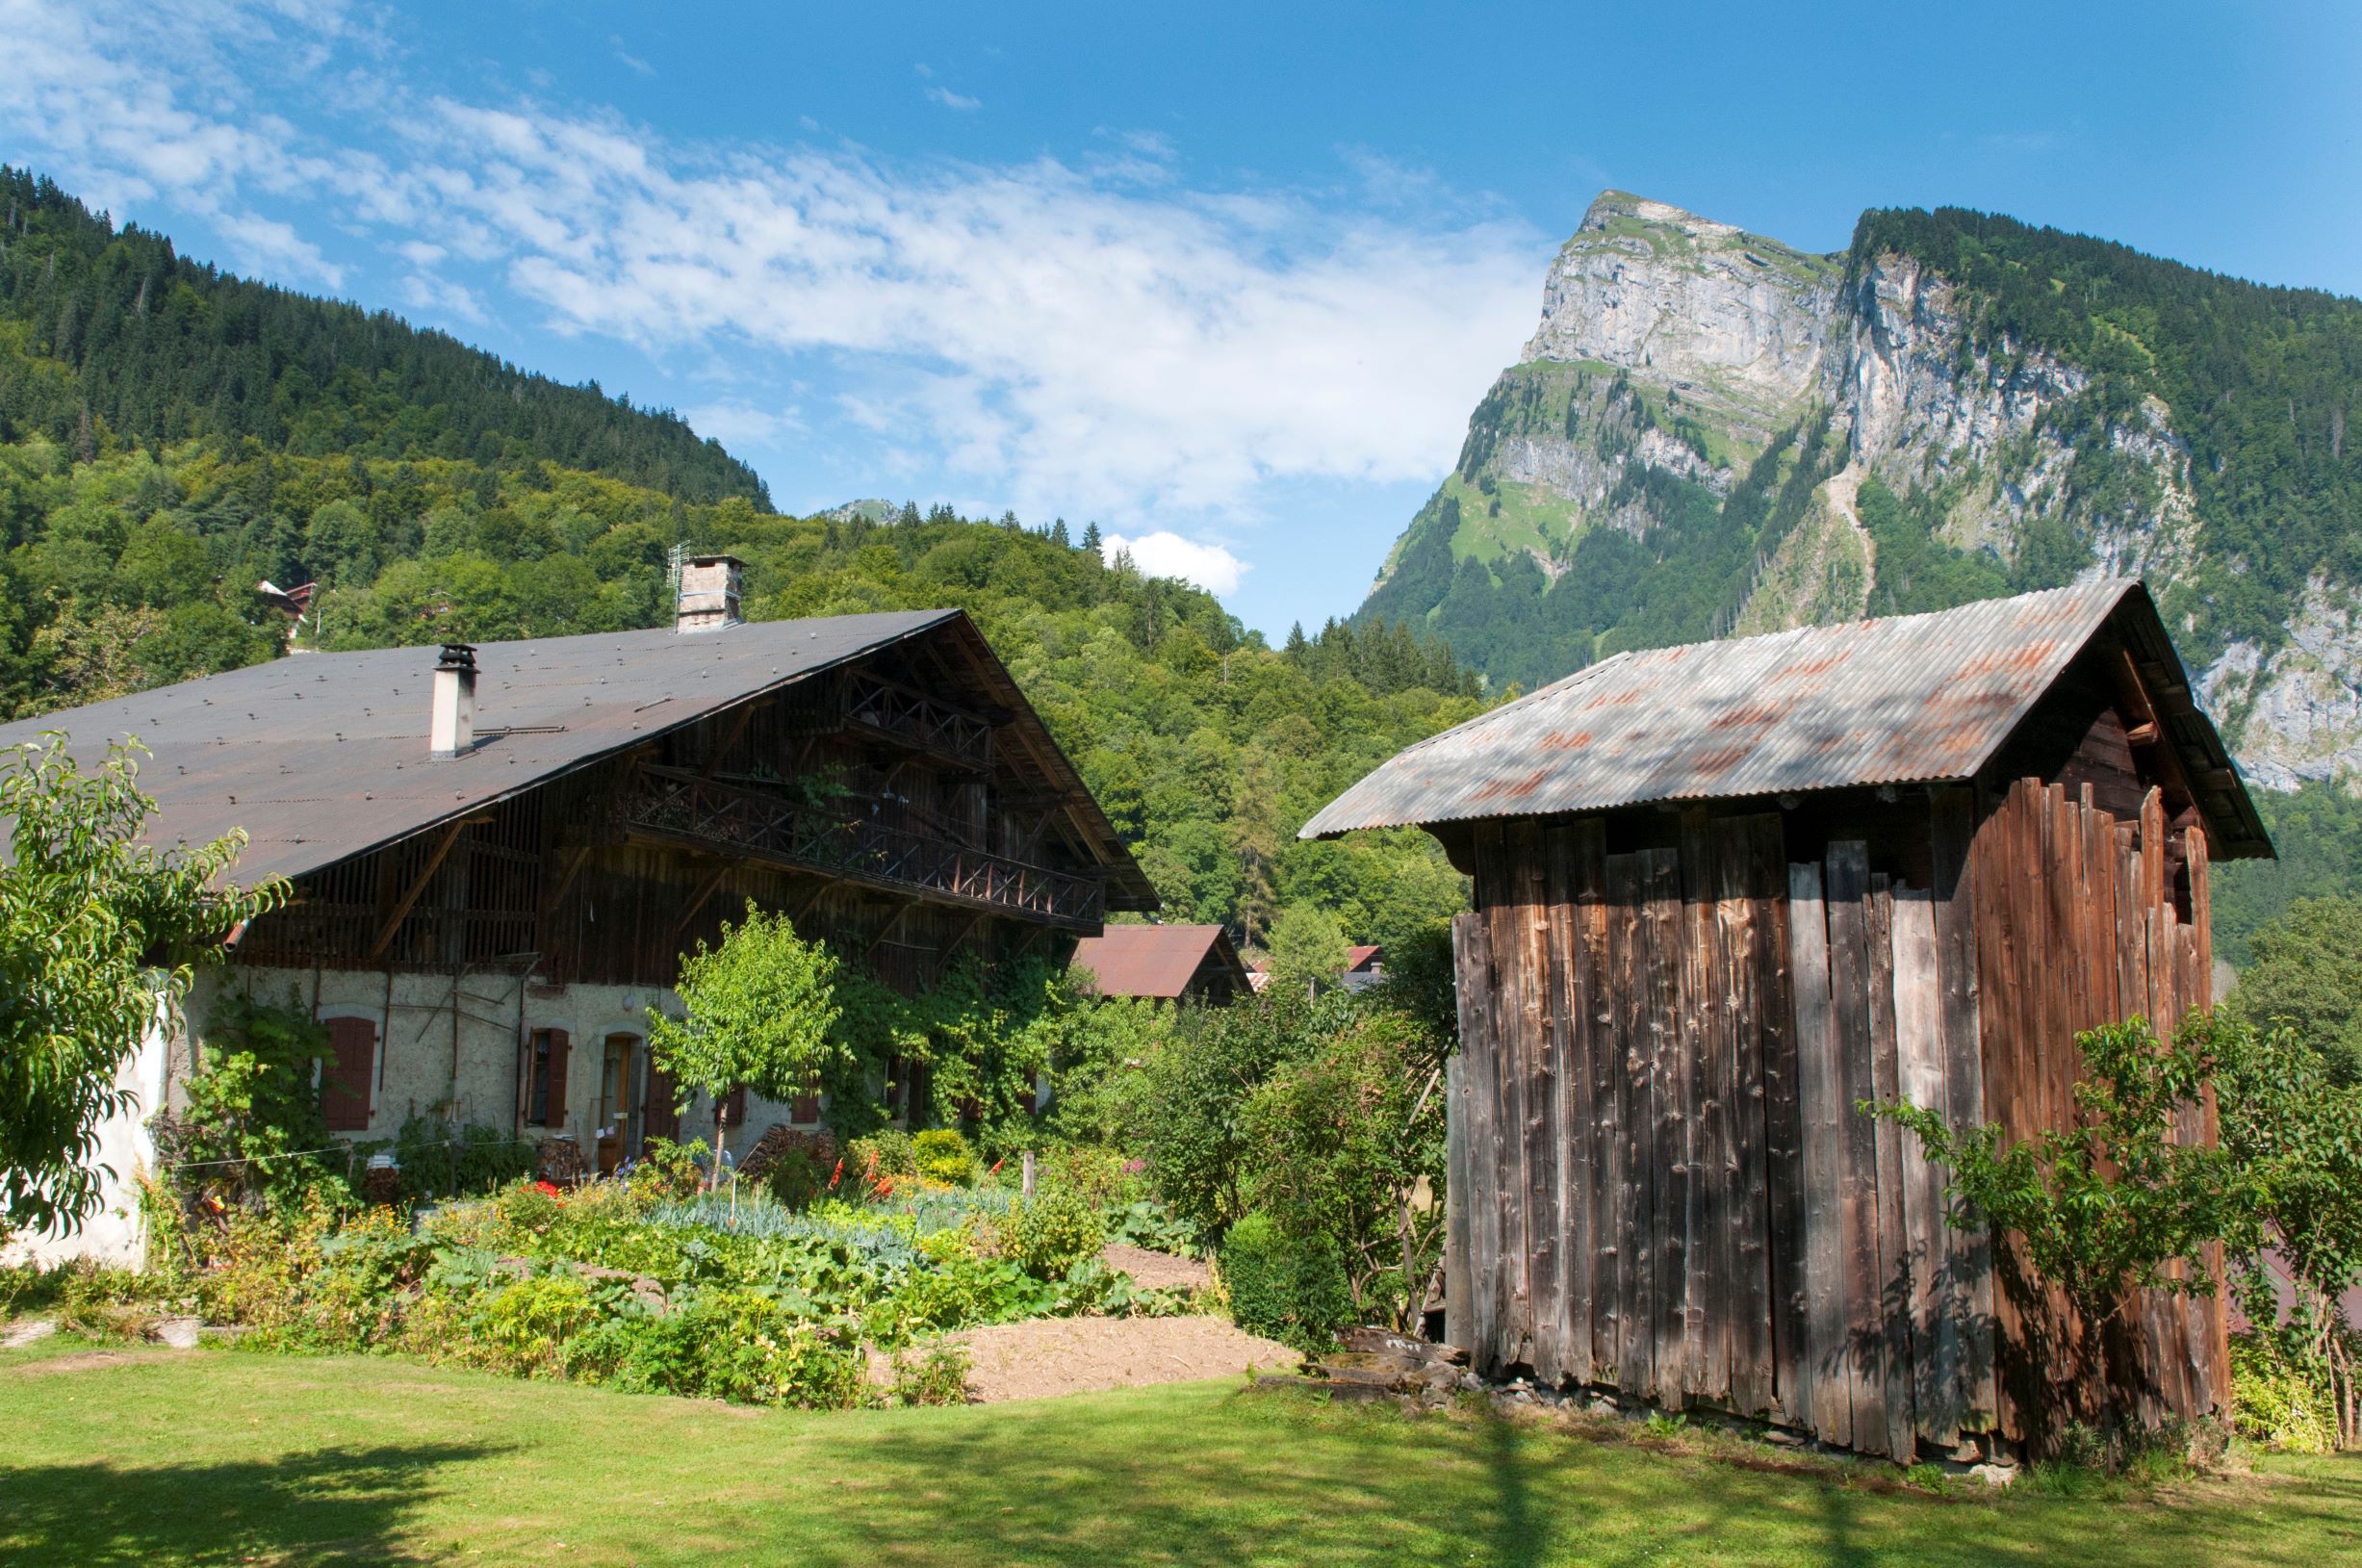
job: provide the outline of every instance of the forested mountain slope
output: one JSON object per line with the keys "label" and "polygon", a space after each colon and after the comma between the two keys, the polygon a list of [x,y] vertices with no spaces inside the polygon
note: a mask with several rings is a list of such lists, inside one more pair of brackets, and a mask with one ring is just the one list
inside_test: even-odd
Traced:
{"label": "forested mountain slope", "polygon": [[321,585],[302,637],[325,649],[578,633],[664,624],[666,553],[676,542],[745,557],[749,614],[761,618],[958,604],[973,613],[1138,853],[1175,919],[1220,920],[1252,940],[1291,903],[1330,912],[1353,940],[1391,941],[1461,905],[1462,880],[1416,832],[1302,845],[1293,830],[1329,798],[1396,750],[1479,710],[1476,681],[1439,642],[1380,624],[1334,628],[1271,651],[1205,593],[1102,560],[1095,537],[864,503],[808,520],[774,516],[754,475],[678,420],[539,378],[401,321],[225,276],[177,258],[162,237],[111,229],[46,183],[6,171],[0,180],[0,717],[44,712],[282,654],[290,625],[253,592],[259,579]]}
{"label": "forested mountain slope", "polygon": [[[2146,578],[2250,782],[2277,790],[2323,791],[2362,775],[2362,444],[2347,441],[2347,418],[2362,404],[2362,300],[2228,279],[2097,240],[1957,209],[1865,213],[1847,250],[1820,256],[1620,192],[1597,199],[1549,272],[1538,330],[1473,414],[1459,462],[1397,544],[1361,614],[1427,628],[1495,681],[1534,686],[1613,652],[1870,614],[1924,610],[2114,573]],[[2295,887],[2293,873],[2235,874],[2224,910],[2234,952],[2259,888]],[[2267,804],[2268,814],[2319,827],[2352,816],[2321,800]]]}

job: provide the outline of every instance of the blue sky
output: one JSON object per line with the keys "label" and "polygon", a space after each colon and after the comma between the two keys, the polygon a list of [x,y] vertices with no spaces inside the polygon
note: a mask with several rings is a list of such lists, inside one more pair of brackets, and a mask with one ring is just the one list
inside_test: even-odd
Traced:
{"label": "blue sky", "polygon": [[1353,609],[1395,536],[1453,459],[1467,412],[1532,328],[1548,259],[1602,187],[1626,188],[1811,248],[1840,248],[1865,205],[1962,203],[2092,233],[2241,276],[2362,294],[2362,9],[2349,6],[895,6],[255,3],[0,0],[0,160],[27,166],[229,268],[400,311],[540,371],[680,409],[763,473],[782,507],[803,511],[871,494],[1103,524],[1151,566],[1202,579],[1267,633]]}

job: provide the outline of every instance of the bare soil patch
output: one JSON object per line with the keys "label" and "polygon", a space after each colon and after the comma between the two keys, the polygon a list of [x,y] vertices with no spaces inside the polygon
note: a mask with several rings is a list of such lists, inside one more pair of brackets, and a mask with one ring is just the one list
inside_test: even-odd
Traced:
{"label": "bare soil patch", "polygon": [[1220,1317],[1040,1319],[961,1331],[946,1337],[967,1347],[973,1359],[969,1384],[978,1402],[999,1402],[1132,1386],[1209,1379],[1239,1375],[1250,1369],[1279,1370],[1297,1367],[1301,1356],[1286,1346],[1246,1333]]}
{"label": "bare soil patch", "polygon": [[155,1358],[151,1356],[113,1350],[94,1350],[63,1354],[25,1362],[10,1369],[20,1375],[29,1375],[76,1372]]}
{"label": "bare soil patch", "polygon": [[1202,1260],[1187,1258],[1116,1243],[1103,1248],[1101,1256],[1109,1269],[1127,1274],[1142,1289],[1198,1290],[1208,1288],[1212,1282],[1211,1265]]}

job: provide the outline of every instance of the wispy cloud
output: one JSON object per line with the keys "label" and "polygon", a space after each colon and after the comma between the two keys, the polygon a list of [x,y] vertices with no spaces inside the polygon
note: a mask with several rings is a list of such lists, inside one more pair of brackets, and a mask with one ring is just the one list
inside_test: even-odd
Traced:
{"label": "wispy cloud", "polygon": [[[1273,479],[1421,479],[1449,465],[1466,411],[1529,327],[1545,237],[1448,202],[1376,160],[1360,161],[1345,183],[1392,187],[1385,202],[1283,189],[1189,189],[1173,177],[1168,141],[1134,135],[1117,158],[992,165],[891,159],[853,146],[680,143],[603,110],[443,96],[416,85],[333,3],[211,11],[183,0],[66,6],[0,0],[0,28],[15,54],[0,80],[0,133],[73,187],[102,199],[161,197],[217,217],[248,266],[340,285],[341,272],[317,246],[340,226],[404,259],[404,298],[468,319],[538,314],[558,330],[624,339],[661,358],[734,356],[819,382],[798,418],[877,430],[881,467],[910,453],[1033,514],[1094,515],[1122,526],[1142,567],[1236,585],[1239,557],[1188,537],[1258,518],[1261,489]],[[789,429],[757,395],[704,409],[700,427],[755,441]]]}
{"label": "wispy cloud", "polygon": [[640,75],[652,77],[657,74],[655,67],[645,60],[630,53],[620,36],[611,36],[609,40],[612,53],[617,61]]}
{"label": "wispy cloud", "polygon": [[958,111],[970,111],[982,108],[981,99],[956,92],[939,85],[925,86],[924,94],[929,100],[946,108]]}

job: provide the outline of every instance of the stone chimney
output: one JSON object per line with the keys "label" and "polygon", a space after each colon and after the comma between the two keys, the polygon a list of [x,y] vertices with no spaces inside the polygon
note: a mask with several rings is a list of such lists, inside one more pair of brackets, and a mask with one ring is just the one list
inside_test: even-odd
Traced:
{"label": "stone chimney", "polygon": [[711,631],[739,624],[743,563],[736,557],[724,554],[688,556],[680,567],[676,596],[676,631],[681,633]]}
{"label": "stone chimney", "polygon": [[450,759],[470,750],[474,744],[476,671],[474,646],[461,643],[444,644],[434,672],[430,732],[431,756],[437,759]]}

